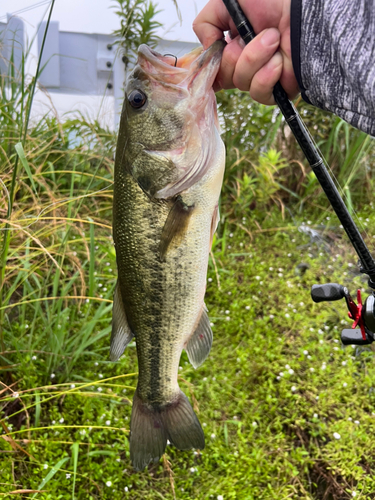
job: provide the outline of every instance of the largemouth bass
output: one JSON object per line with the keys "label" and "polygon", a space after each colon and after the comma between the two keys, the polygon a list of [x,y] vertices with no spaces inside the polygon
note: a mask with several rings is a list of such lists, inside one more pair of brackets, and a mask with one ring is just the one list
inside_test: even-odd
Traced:
{"label": "largemouth bass", "polygon": [[204,433],[188,399],[180,389],[177,381],[180,356],[184,347],[193,366],[198,367],[208,356],[212,342],[212,333],[204,302],[209,251],[218,220],[218,201],[224,173],[225,149],[219,133],[215,96],[212,87],[219,68],[224,42],[218,41],[205,51],[197,49],[176,61],[172,57],[163,56],[143,45],[139,47],[137,64],[127,80],[116,152],[113,215],[113,230],[118,271],[118,280],[114,296],[110,357],[117,360],[133,337],[136,342],[139,370],[138,385],[134,396],[130,428],[130,455],[134,468],[141,471],[152,461],[157,461],[163,455],[168,440],[179,449],[204,448]]}

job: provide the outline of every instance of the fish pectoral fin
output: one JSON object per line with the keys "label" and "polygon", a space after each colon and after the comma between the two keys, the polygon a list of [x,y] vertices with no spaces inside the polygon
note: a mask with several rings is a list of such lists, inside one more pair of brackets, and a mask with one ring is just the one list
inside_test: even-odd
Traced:
{"label": "fish pectoral fin", "polygon": [[115,289],[114,296],[112,318],[112,329],[110,347],[110,358],[112,362],[118,360],[133,337],[133,333],[130,328],[127,320],[120,291],[119,283],[118,282]]}
{"label": "fish pectoral fin", "polygon": [[163,228],[161,238],[159,250],[161,259],[163,260],[172,241],[176,241],[184,235],[187,230],[189,219],[194,209],[194,205],[190,206],[184,203],[181,196],[177,196],[177,197],[169,213]]}
{"label": "fish pectoral fin", "polygon": [[190,362],[194,368],[199,367],[209,355],[211,348],[213,339],[213,335],[206,307],[204,304],[202,311],[201,317],[197,327],[193,334],[188,341],[185,348]]}

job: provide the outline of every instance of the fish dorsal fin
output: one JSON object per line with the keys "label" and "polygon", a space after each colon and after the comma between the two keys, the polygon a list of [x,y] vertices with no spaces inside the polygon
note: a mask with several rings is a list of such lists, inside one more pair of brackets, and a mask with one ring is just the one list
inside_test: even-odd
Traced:
{"label": "fish dorsal fin", "polygon": [[160,252],[161,259],[164,260],[169,247],[172,241],[177,242],[186,232],[191,214],[194,209],[194,205],[190,206],[184,203],[181,196],[177,196],[177,197],[169,213],[163,228],[161,238],[159,250]]}
{"label": "fish dorsal fin", "polygon": [[120,291],[119,282],[117,282],[114,294],[112,321],[112,330],[110,346],[110,359],[113,361],[117,361],[123,353],[126,347],[133,338],[133,333],[130,328],[127,320]]}
{"label": "fish dorsal fin", "polygon": [[196,329],[188,341],[185,348],[190,362],[194,368],[199,367],[205,360],[208,356],[212,346],[213,336],[206,307],[203,306],[200,320]]}

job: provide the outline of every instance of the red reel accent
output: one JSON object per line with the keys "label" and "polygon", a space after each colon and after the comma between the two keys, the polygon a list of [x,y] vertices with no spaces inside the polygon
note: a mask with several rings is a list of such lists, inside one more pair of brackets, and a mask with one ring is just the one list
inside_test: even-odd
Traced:
{"label": "red reel accent", "polygon": [[361,330],[363,340],[367,340],[364,324],[362,317],[362,309],[363,307],[361,295],[361,292],[358,288],[357,293],[357,297],[358,305],[350,298],[348,301],[349,310],[348,314],[349,318],[354,320],[352,327],[353,329],[359,326]]}

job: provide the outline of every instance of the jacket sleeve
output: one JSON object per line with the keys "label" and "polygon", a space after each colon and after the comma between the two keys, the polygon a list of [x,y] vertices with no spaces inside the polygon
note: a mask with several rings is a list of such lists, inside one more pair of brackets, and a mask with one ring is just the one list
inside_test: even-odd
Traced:
{"label": "jacket sleeve", "polygon": [[331,111],[356,127],[375,137],[375,0],[291,0],[291,38],[293,67],[304,99],[317,107]]}

